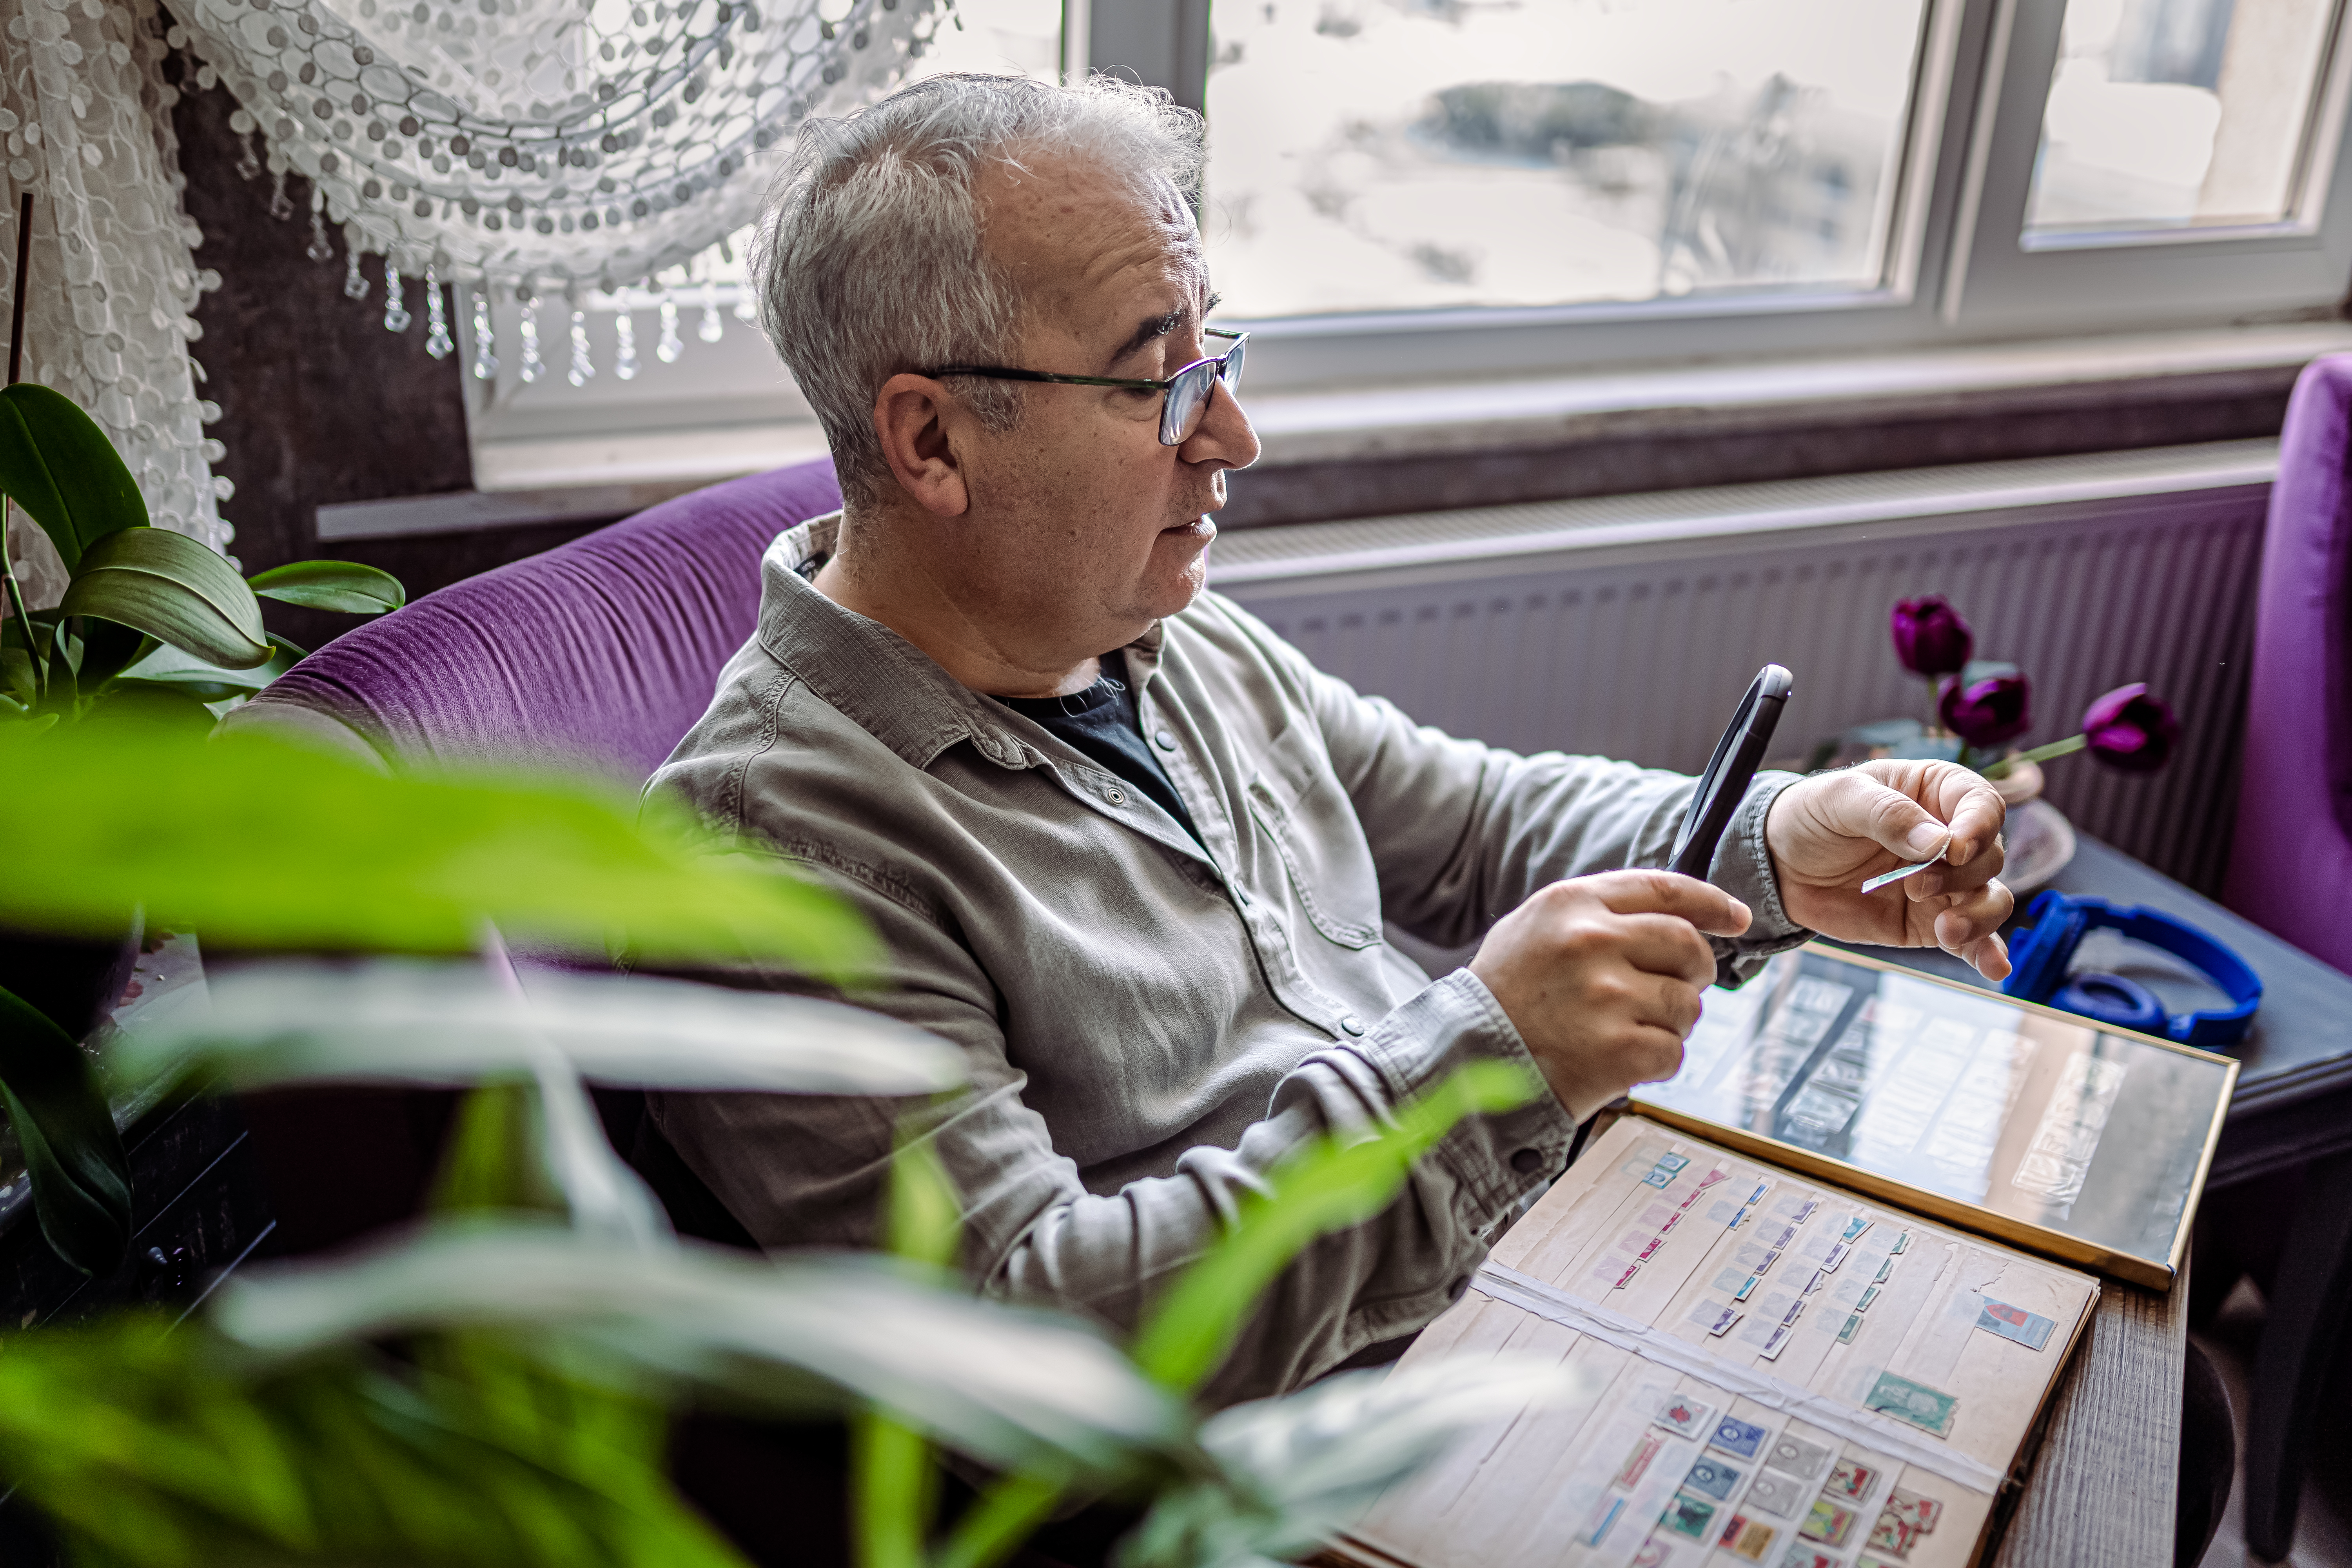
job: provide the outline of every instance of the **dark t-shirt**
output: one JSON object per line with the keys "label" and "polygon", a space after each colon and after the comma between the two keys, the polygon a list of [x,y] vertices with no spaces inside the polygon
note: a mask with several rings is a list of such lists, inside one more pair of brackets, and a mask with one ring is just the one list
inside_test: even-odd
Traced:
{"label": "dark t-shirt", "polygon": [[1137,787],[1199,840],[1199,835],[1177,790],[1139,731],[1137,704],[1126,680],[1127,669],[1123,650],[1102,655],[1097,681],[1080,692],[1059,698],[1026,699],[998,697],[993,700],[1048,730],[1101,766]]}

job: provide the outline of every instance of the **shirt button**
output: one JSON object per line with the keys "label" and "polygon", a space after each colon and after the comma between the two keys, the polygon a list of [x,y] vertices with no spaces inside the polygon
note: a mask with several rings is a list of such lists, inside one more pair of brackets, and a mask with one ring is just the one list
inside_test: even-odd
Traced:
{"label": "shirt button", "polygon": [[1176,742],[1171,733],[1165,728],[1157,731],[1154,737],[1155,742],[1163,751],[1173,752],[1176,748]]}
{"label": "shirt button", "polygon": [[1533,1174],[1544,1164],[1544,1158],[1540,1151],[1531,1147],[1517,1150],[1509,1158],[1509,1163],[1514,1170],[1522,1174]]}
{"label": "shirt button", "polygon": [[1360,1037],[1365,1033],[1365,1026],[1359,1017],[1351,1014],[1344,1016],[1340,1021],[1340,1026],[1348,1035]]}
{"label": "shirt button", "polygon": [[1109,804],[1115,806],[1123,805],[1127,798],[1123,791],[1113,789],[1107,792],[1106,798]]}

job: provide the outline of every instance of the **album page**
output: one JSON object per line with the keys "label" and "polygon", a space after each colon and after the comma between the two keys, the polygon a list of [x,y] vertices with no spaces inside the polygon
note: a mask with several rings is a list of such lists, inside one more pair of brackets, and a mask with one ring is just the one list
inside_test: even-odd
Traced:
{"label": "album page", "polygon": [[1404,1359],[1520,1354],[1565,1369],[1571,1394],[1489,1426],[1384,1496],[1346,1534],[1343,1555],[1425,1568],[1694,1568],[1761,1563],[1796,1568],[1958,1568],[1976,1560],[1999,1493],[2097,1299],[2096,1279],[1735,1153],[1636,1115],[1611,1126],[1503,1238],[1461,1301],[1422,1334]]}

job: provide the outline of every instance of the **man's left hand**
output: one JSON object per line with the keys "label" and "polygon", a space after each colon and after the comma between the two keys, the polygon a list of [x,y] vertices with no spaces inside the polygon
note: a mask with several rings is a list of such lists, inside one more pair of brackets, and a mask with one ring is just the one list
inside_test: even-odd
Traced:
{"label": "man's left hand", "polygon": [[[2000,980],[2011,968],[1999,929],[2013,910],[2013,896],[1997,878],[2005,859],[1999,837],[2006,807],[1996,792],[1978,773],[1950,763],[1885,759],[1805,778],[1780,792],[1768,812],[1764,835],[1788,916],[1801,925],[1841,940],[1892,946],[1937,945],[1967,961],[1989,980]],[[1859,888],[1869,878],[1934,855],[1949,831],[1951,846],[1944,861],[1865,896]]]}

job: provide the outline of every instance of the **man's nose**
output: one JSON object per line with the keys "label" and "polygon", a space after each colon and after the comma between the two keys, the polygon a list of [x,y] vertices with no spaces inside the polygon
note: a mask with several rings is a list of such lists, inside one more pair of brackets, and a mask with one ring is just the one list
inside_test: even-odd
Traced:
{"label": "man's nose", "polygon": [[1180,456],[1188,463],[1214,465],[1221,468],[1245,468],[1255,461],[1262,448],[1251,423],[1230,387],[1220,378],[1213,385],[1212,396],[1194,432],[1179,447]]}

